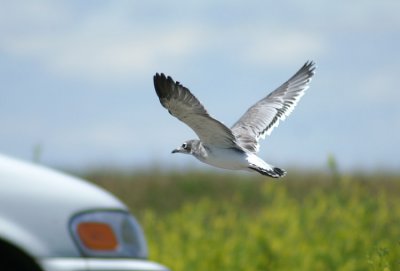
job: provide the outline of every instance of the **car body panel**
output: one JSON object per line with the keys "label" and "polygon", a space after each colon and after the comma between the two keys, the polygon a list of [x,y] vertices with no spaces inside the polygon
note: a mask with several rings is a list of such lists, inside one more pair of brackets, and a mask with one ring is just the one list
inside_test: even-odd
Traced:
{"label": "car body panel", "polygon": [[83,257],[71,235],[70,228],[70,223],[73,216],[82,212],[101,210],[111,210],[128,212],[127,207],[113,195],[95,185],[80,179],[63,174],[36,164],[24,162],[0,155],[0,239],[10,243],[26,253],[40,264],[44,270],[169,270],[161,265],[146,260],[124,259],[97,259]]}
{"label": "car body panel", "polygon": [[[8,227],[4,220],[11,221],[17,232],[7,231],[9,236],[18,236],[23,232],[24,237],[20,241],[25,246],[37,246],[34,252],[36,257],[49,257],[62,255],[68,257],[79,257],[79,252],[70,236],[68,226],[72,214],[85,210],[98,209],[127,209],[122,203],[109,193],[87,182],[37,165],[19,161],[0,155],[0,216],[4,222],[0,224],[0,229]],[[35,243],[28,240],[33,238],[37,239]],[[18,230],[18,225],[24,228]]]}
{"label": "car body panel", "polygon": [[67,271],[90,270],[115,271],[131,271],[135,270],[146,271],[169,271],[166,267],[157,263],[145,260],[127,259],[105,259],[93,258],[89,259],[75,258],[51,258],[49,259],[43,259],[41,264],[46,271]]}

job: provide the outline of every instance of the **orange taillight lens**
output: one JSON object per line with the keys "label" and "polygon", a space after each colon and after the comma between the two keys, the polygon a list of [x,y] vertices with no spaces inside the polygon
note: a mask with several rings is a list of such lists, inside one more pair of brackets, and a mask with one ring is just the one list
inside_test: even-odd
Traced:
{"label": "orange taillight lens", "polygon": [[96,222],[83,222],[78,225],[77,230],[79,236],[83,244],[88,248],[94,250],[115,250],[118,246],[118,242],[112,228],[108,224]]}

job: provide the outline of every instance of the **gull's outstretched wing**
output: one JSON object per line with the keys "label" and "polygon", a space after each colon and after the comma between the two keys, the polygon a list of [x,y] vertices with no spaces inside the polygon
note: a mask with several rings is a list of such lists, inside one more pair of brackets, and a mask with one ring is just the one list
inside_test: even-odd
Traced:
{"label": "gull's outstretched wing", "polygon": [[314,62],[310,61],[305,63],[291,78],[274,91],[251,107],[246,112],[232,127],[232,131],[237,140],[237,144],[243,148],[253,152],[258,152],[259,148],[259,139],[269,135],[276,126],[278,126],[280,120],[284,120],[292,111],[309,86],[311,79],[314,74],[315,66]]}
{"label": "gull's outstretched wing", "polygon": [[211,117],[196,97],[186,88],[179,83],[174,81],[171,77],[167,77],[163,74],[157,74],[154,77],[154,86],[161,103],[169,112],[169,113],[188,125],[199,137],[202,142],[208,145],[212,145],[224,148],[237,147],[235,143],[235,138],[230,129],[217,120]]}

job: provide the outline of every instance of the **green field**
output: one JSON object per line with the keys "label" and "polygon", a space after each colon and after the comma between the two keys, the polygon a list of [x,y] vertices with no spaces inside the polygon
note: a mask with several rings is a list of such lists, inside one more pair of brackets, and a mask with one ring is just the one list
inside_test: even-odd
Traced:
{"label": "green field", "polygon": [[289,172],[288,176],[280,181],[256,175],[198,173],[158,173],[126,174],[109,171],[86,174],[86,178],[114,193],[127,204],[143,226],[149,245],[150,259],[163,263],[174,271],[237,270],[305,270],[400,270],[400,177],[396,176],[373,174],[365,175],[357,174],[342,176],[337,174]]}

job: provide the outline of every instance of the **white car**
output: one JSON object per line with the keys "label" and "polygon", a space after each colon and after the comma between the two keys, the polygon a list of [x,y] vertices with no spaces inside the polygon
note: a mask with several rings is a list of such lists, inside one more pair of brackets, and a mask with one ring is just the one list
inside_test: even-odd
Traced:
{"label": "white car", "polygon": [[138,223],[124,204],[111,194],[88,182],[40,166],[19,161],[0,155],[0,270],[56,271],[61,270],[73,271],[78,270],[117,270],[167,271],[166,266],[147,260],[147,251],[146,242],[142,231]]}

